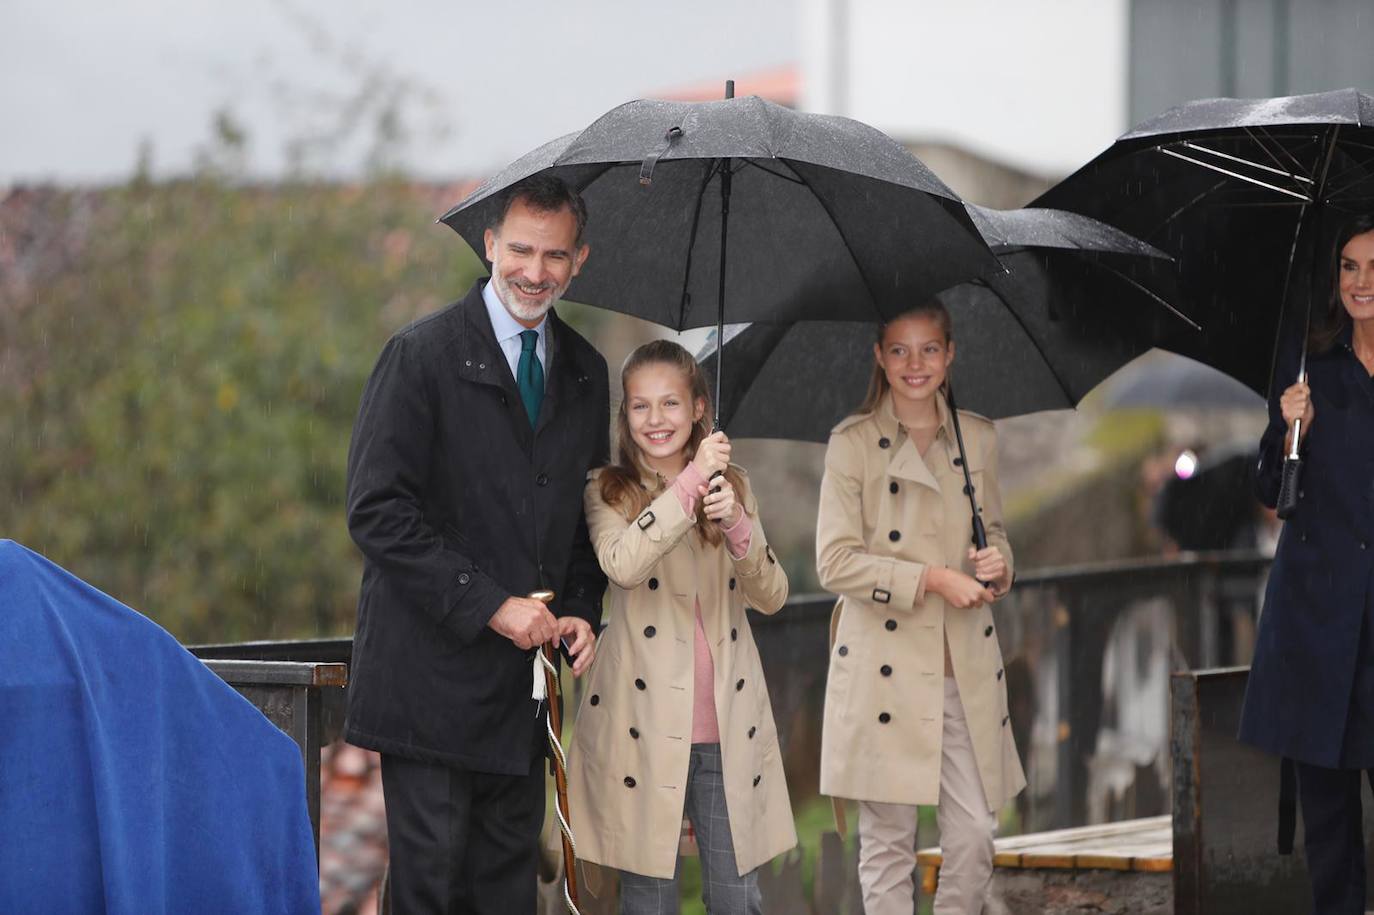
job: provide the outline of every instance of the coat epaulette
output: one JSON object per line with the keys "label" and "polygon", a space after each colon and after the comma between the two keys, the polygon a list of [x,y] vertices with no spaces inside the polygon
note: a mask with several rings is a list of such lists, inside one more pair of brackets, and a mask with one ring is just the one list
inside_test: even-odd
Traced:
{"label": "coat epaulette", "polygon": [[831,429],[831,435],[837,434],[855,425],[863,420],[872,418],[873,413],[856,413],[848,416],[842,420]]}

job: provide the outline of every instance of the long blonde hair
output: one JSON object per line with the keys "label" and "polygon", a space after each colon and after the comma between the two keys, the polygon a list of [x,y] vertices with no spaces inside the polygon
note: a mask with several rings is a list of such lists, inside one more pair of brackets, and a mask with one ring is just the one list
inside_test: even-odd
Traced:
{"label": "long blonde hair", "polygon": [[[876,343],[881,348],[887,328],[898,320],[915,317],[923,317],[934,321],[944,334],[946,345],[952,342],[952,318],[946,306],[937,299],[932,298],[878,325]],[[861,413],[871,413],[875,411],[882,398],[891,387],[882,365],[875,359],[866,395],[856,412]],[[940,391],[945,390],[943,383]]]}
{"label": "long blonde hair", "polygon": [[[667,340],[657,340],[638,346],[626,359],[621,369],[622,397],[616,418],[617,448],[615,461],[604,468],[599,480],[602,500],[620,510],[627,520],[638,516],[658,493],[646,490],[641,477],[653,475],[643,460],[641,451],[633,438],[628,417],[627,379],[638,369],[653,364],[669,365],[679,370],[686,381],[692,404],[703,403],[705,407],[701,418],[695,421],[684,450],[690,461],[704,438],[711,433],[711,405],[706,377],[691,354],[678,344]],[[701,538],[713,546],[724,542],[720,525],[705,518],[700,512],[695,522],[695,530]],[[724,475],[738,497],[742,499],[743,481],[736,469],[730,466]]]}

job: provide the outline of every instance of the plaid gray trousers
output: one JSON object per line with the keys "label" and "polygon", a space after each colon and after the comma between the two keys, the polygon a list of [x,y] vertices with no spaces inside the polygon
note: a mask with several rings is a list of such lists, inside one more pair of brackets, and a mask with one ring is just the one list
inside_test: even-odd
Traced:
{"label": "plaid gray trousers", "polygon": [[[725,799],[720,744],[691,744],[684,812],[693,826],[700,852],[703,900],[708,915],[763,915],[756,871],[738,875]],[[676,915],[679,910],[678,878],[681,864],[680,858],[672,879],[655,878],[621,871],[620,915]]]}

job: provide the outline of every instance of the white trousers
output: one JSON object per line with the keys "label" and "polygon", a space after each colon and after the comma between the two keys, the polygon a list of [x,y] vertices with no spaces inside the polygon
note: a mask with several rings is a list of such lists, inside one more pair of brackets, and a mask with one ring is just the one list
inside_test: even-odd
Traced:
{"label": "white trousers", "polygon": [[[989,811],[958,689],[954,677],[945,677],[945,685],[939,803],[937,809],[942,861],[933,909],[935,915],[981,915],[987,890],[992,874],[996,817]],[[859,802],[859,874],[866,915],[913,915],[918,809],[915,805]]]}

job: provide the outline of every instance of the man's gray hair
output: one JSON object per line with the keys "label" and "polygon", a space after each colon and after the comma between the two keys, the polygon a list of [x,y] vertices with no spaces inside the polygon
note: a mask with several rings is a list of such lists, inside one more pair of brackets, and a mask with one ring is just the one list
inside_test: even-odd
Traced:
{"label": "man's gray hair", "polygon": [[587,219],[587,208],[581,196],[558,177],[541,172],[522,179],[503,190],[498,198],[500,203],[498,213],[490,226],[493,232],[498,234],[510,209],[518,199],[535,211],[544,213],[560,211],[567,206],[576,218],[576,230],[575,247],[581,247]]}

